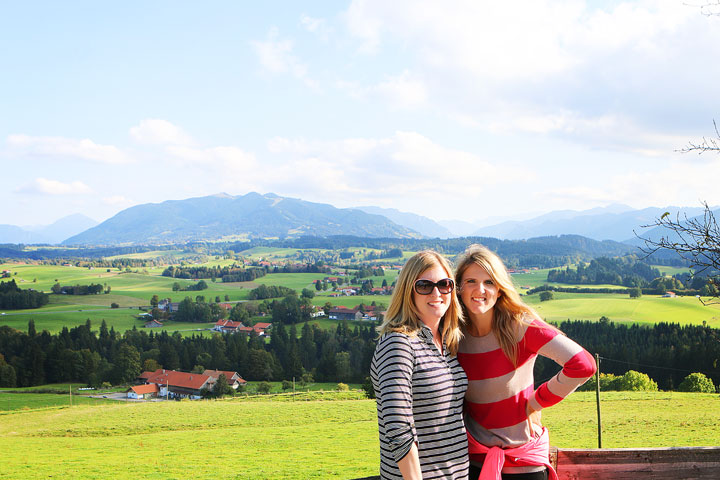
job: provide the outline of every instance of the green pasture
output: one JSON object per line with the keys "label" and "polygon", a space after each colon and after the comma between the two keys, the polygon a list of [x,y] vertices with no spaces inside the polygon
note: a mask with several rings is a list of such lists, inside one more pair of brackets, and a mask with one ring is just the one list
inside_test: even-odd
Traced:
{"label": "green pasture", "polygon": [[[268,261],[292,258],[298,254],[299,249],[289,248],[263,247],[255,247],[244,250],[236,253],[254,260],[259,260],[263,259]],[[316,251],[320,251],[320,249],[306,249],[309,250]]]}
{"label": "green pasture", "polygon": [[538,311],[543,318],[549,321],[577,320],[595,320],[605,316],[616,322],[623,322],[643,324],[653,324],[661,322],[702,325],[704,321],[709,327],[720,328],[720,305],[703,306],[695,297],[664,298],[657,295],[645,295],[633,300],[627,294],[581,294],[554,292],[554,300],[540,302],[537,294],[524,297],[525,301]]}
{"label": "green pasture", "polygon": [[50,393],[4,393],[0,392],[0,416],[5,413],[17,410],[32,410],[53,407],[64,407],[84,405],[96,405],[108,400],[104,399],[91,398],[85,395],[72,395],[72,397],[68,394],[63,395]]}
{"label": "green pasture", "polygon": [[[6,312],[0,316],[0,324],[26,331],[28,320],[33,319],[38,330],[46,329],[54,333],[66,326],[70,327],[83,324],[90,318],[94,328],[98,328],[103,319],[120,332],[136,327],[143,328],[144,322],[135,318],[141,306],[148,306],[153,295],[178,301],[188,297],[204,296],[207,301],[214,301],[217,296],[223,302],[227,294],[231,301],[245,300],[249,290],[261,284],[286,286],[300,292],[304,287],[314,291],[313,304],[321,306],[328,302],[337,306],[353,307],[361,303],[369,304],[374,301],[389,306],[391,296],[378,295],[330,297],[331,291],[316,291],[312,282],[328,276],[322,273],[285,273],[269,274],[252,282],[232,283],[206,281],[208,289],[201,291],[171,291],[175,281],[182,286],[196,284],[193,280],[176,279],[161,276],[164,267],[138,269],[138,273],[98,268],[93,269],[65,266],[5,263],[0,268],[18,274],[11,276],[21,288],[33,288],[48,292],[56,281],[64,285],[99,283],[111,287],[110,294],[80,296],[68,295],[50,295],[50,304],[38,309]],[[557,321],[580,319],[597,320],[603,315],[614,321],[647,324],[662,322],[674,322],[684,324],[705,324],[720,329],[720,306],[703,306],[695,298],[681,297],[673,299],[644,294],[640,299],[630,299],[626,294],[576,294],[554,292],[555,299],[539,303],[538,294],[524,297],[546,320]],[[526,286],[535,287],[546,283],[548,268],[512,275],[513,280],[518,287]],[[168,322],[164,328],[170,331],[180,330],[183,335],[193,334],[199,328],[208,328],[211,324],[182,324]],[[249,251],[254,255],[290,255],[298,250],[257,247]],[[385,277],[371,277],[378,287],[385,278],[390,285],[397,277],[397,271],[387,270]],[[317,320],[322,328],[334,328],[335,323],[328,320]],[[609,285],[574,285],[587,288],[623,288]],[[206,264],[226,264],[234,261],[214,258]],[[660,266],[661,271],[678,274],[682,269]],[[120,309],[110,309],[111,303],[118,303]],[[154,254],[171,252],[159,251]]]}
{"label": "green pasture", "polygon": [[585,284],[569,284],[547,281],[547,275],[550,269],[539,269],[537,270],[531,270],[527,273],[515,273],[511,275],[513,282],[518,290],[522,291],[527,290],[525,287],[535,288],[546,284],[560,287],[571,288],[620,289],[624,289],[628,287],[608,284],[589,285]]}
{"label": "green pasture", "polygon": [[331,275],[323,273],[272,273],[255,279],[253,283],[262,284],[269,286],[284,286],[295,290],[299,293],[305,288],[310,289],[314,292],[319,293],[315,289],[313,282],[315,280],[321,280],[326,277]]}
{"label": "green pasture", "polygon": [[[281,401],[256,397],[211,401],[153,402],[99,402],[94,405],[76,405],[33,410],[15,410],[3,413],[0,425],[0,450],[5,453],[0,478],[27,479],[55,477],[89,478],[114,478],[124,476],[213,479],[291,479],[358,478],[377,474],[379,462],[376,409],[374,400],[292,401],[292,397],[280,395]],[[720,445],[720,396],[711,394],[611,392],[602,394],[603,444],[605,448],[638,447],[708,446]],[[597,440],[595,392],[576,392],[558,406],[543,410],[543,422],[549,427],[551,444],[563,448],[595,448]],[[339,393],[335,398],[348,398]]]}
{"label": "green pasture", "polygon": [[332,297],[324,295],[316,295],[312,300],[313,304],[320,306],[324,305],[327,301],[336,306],[342,306],[352,308],[362,303],[369,306],[374,300],[377,303],[381,303],[388,307],[390,303],[391,295],[366,295],[346,296]]}

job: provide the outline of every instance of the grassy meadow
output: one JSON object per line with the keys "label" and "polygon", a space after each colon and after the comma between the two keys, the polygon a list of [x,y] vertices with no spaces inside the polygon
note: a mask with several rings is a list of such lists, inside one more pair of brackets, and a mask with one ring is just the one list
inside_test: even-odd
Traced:
{"label": "grassy meadow", "polygon": [[[348,395],[336,394],[337,400],[289,401],[268,400],[262,397],[208,401],[156,402],[122,402],[102,400],[89,404],[8,411],[0,411],[0,448],[4,458],[0,478],[27,479],[57,477],[88,479],[127,476],[212,479],[225,478],[271,479],[320,478],[352,479],[377,474],[379,459],[375,402],[371,400],[342,400]],[[720,445],[720,396],[711,394],[610,392],[602,394],[603,444],[604,448]],[[543,412],[543,420],[550,430],[552,444],[562,448],[595,448],[597,439],[595,392],[576,392],[561,404]]]}
{"label": "grassy meadow", "polygon": [[[203,295],[209,302],[218,297],[224,302],[226,294],[231,301],[245,300],[249,290],[261,284],[285,286],[300,291],[305,288],[316,292],[312,304],[323,306],[326,302],[347,307],[374,302],[389,305],[390,297],[377,295],[330,297],[331,291],[316,291],[313,282],[328,275],[320,273],[285,273],[269,274],[252,282],[228,283],[206,281],[209,289],[201,291],[172,291],[173,284],[177,282],[184,286],[197,283],[191,280],[176,279],[160,276],[165,267],[133,268],[131,272],[116,269],[45,265],[18,263],[0,264],[0,270],[11,270],[13,278],[21,288],[32,288],[48,292],[56,281],[63,285],[98,283],[111,287],[110,294],[82,296],[51,295],[49,304],[39,309],[1,312],[0,324],[25,330],[30,319],[34,320],[38,330],[46,329],[53,333],[59,332],[63,326],[71,327],[85,323],[89,318],[96,329],[103,320],[119,331],[144,326],[144,321],[137,318],[139,307],[148,306],[150,298],[154,295],[179,301],[188,296]],[[704,307],[695,298],[683,297],[672,299],[649,295],[633,300],[624,294],[579,294],[555,292],[553,301],[540,302],[537,294],[524,297],[546,320],[559,322],[568,319],[597,320],[604,315],[616,322],[651,324],[659,322],[672,322],[684,324],[705,324],[720,329],[720,305]],[[547,268],[512,275],[513,280],[521,292],[547,283]],[[291,258],[298,253],[297,249],[257,247],[242,253],[253,258],[280,260]],[[209,328],[212,324],[179,323],[169,322],[162,329],[169,331],[179,331],[185,335],[195,333],[199,329]],[[148,259],[175,255],[179,259],[184,258],[181,251],[157,251],[136,254],[135,257]],[[376,286],[380,286],[384,278],[390,284],[396,279],[398,271],[388,270],[384,277],[371,277]],[[234,260],[212,257],[204,265],[230,265]],[[660,271],[667,274],[680,273],[683,269],[659,266]],[[323,328],[333,328],[335,322],[320,319],[314,321]],[[596,288],[623,288],[610,285],[562,285]],[[121,308],[110,309],[111,303],[117,303]]]}

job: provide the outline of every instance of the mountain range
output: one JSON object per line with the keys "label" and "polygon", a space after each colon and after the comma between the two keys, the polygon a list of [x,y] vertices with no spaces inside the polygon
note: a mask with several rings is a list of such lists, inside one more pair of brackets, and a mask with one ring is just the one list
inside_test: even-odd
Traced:
{"label": "mountain range", "polygon": [[122,211],[100,224],[64,241],[63,245],[89,245],[162,244],[192,241],[249,238],[277,238],[307,236],[349,235],[363,237],[383,237],[416,238],[422,237],[417,232],[395,223],[380,215],[369,214],[357,209],[340,209],[328,204],[315,203],[268,193],[263,195],[252,192],[242,196],[234,196],[223,194],[135,206]]}
{"label": "mountain range", "polygon": [[661,232],[642,226],[650,225],[665,212],[693,217],[702,213],[703,208],[654,207],[637,210],[618,204],[581,211],[567,210],[555,211],[524,220],[513,220],[480,227],[476,223],[453,220],[436,221],[413,213],[373,206],[350,208],[337,208],[331,205],[278,196],[272,193],[262,194],[253,192],[240,196],[222,194],[139,205],[124,210],[100,224],[85,216],[78,214],[67,216],[50,225],[42,227],[22,227],[0,224],[0,243],[91,245],[165,244],[191,241],[272,238],[295,238],[303,236],[318,236],[345,235],[374,238],[448,238],[470,236],[514,240],[563,235],[578,235],[596,240],[611,240],[636,245],[642,241],[636,236],[657,237]]}

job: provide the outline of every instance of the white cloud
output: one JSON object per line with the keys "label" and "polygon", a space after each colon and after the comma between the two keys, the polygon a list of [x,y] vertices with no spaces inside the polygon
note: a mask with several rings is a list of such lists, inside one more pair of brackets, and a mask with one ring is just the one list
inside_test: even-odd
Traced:
{"label": "white cloud", "polygon": [[30,183],[16,189],[16,192],[30,194],[61,195],[81,195],[93,193],[93,190],[81,181],[74,181],[69,183],[65,183],[55,180],[39,177]]}
{"label": "white cloud", "polygon": [[[409,92],[395,107],[420,104],[461,126],[491,132],[528,132],[540,135],[553,135],[577,142],[592,140],[594,148],[625,148],[629,151],[648,152],[665,148],[666,144],[653,147],[637,140],[661,136],[668,140],[670,133],[687,136],[690,124],[667,121],[667,117],[681,112],[696,123],[708,119],[708,105],[720,103],[720,92],[713,83],[720,73],[720,64],[706,60],[720,54],[720,29],[714,19],[701,16],[698,10],[675,0],[645,0],[607,3],[578,0],[523,0],[512,2],[478,2],[474,0],[439,2],[432,0],[354,0],[343,15],[347,30],[359,43],[361,51],[377,54],[377,61],[396,60],[394,67],[404,71],[398,82],[379,78],[362,82],[340,82],[353,97],[369,98],[382,85],[386,91]],[[604,144],[607,138],[593,133],[610,131],[610,145]],[[420,80],[414,95],[409,80]]]}
{"label": "white cloud", "polygon": [[611,174],[607,180],[595,181],[578,179],[574,187],[551,188],[544,192],[539,192],[538,196],[547,197],[567,204],[593,206],[611,203],[621,203],[643,208],[653,205],[658,207],[673,204],[684,206],[695,206],[704,200],[711,204],[720,204],[720,193],[716,187],[716,176],[713,172],[720,172],[720,159],[715,159],[711,163],[695,162],[690,158],[677,154],[674,161],[659,163],[657,169],[635,170],[629,166],[625,172]]}
{"label": "white cloud", "polygon": [[289,74],[302,81],[308,86],[312,88],[317,88],[317,83],[308,77],[308,67],[293,53],[294,47],[294,42],[289,39],[281,39],[277,28],[271,28],[268,33],[265,41],[253,41],[251,44],[261,64],[267,71],[277,74]]}
{"label": "white cloud", "polygon": [[24,154],[54,157],[73,158],[108,164],[123,164],[133,162],[132,158],[115,146],[98,144],[88,139],[76,139],[61,137],[37,137],[21,134],[12,134],[7,137],[7,143],[11,150]]}
{"label": "white cloud", "polygon": [[161,119],[143,119],[138,126],[130,128],[130,136],[136,141],[142,144],[147,144],[164,145],[168,144],[173,145],[192,145],[194,142],[192,138],[180,128],[165,120]]}
{"label": "white cloud", "polygon": [[325,19],[312,17],[306,14],[302,14],[300,18],[300,23],[302,27],[309,32],[314,34],[318,36],[322,41],[327,41],[330,32],[330,28],[329,28]]}
{"label": "white cloud", "polygon": [[338,87],[343,90],[347,91],[352,97],[364,100],[369,98],[378,100],[382,105],[388,105],[393,109],[415,109],[423,106],[427,103],[428,97],[428,91],[424,82],[420,79],[416,77],[407,70],[404,70],[401,74],[394,76],[388,76],[377,84],[369,86],[362,86],[355,82],[338,82]]}
{"label": "white cloud", "polygon": [[276,138],[268,143],[268,150],[280,157],[265,165],[265,174],[281,191],[310,200],[328,202],[338,206],[367,204],[392,206],[437,218],[452,216],[460,201],[474,208],[474,202],[483,198],[488,201],[489,191],[504,185],[531,183],[535,177],[532,171],[522,170],[515,164],[491,161],[476,154],[445,147],[418,133],[398,131],[392,137],[376,139],[349,139],[334,141],[308,141],[301,139]]}

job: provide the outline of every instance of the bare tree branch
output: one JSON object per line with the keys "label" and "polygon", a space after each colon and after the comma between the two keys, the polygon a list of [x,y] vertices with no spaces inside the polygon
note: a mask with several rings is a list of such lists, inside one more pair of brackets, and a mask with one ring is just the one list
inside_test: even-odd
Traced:
{"label": "bare tree branch", "polygon": [[[661,227],[668,233],[656,238],[645,237],[635,234],[645,243],[641,250],[648,256],[662,250],[670,250],[675,252],[689,263],[695,275],[708,276],[708,282],[715,287],[714,292],[720,284],[720,227],[714,214],[707,203],[703,201],[704,211],[702,215],[689,219],[686,214],[681,216],[678,212],[674,217],[667,211],[651,224],[642,225],[642,228],[652,228]],[[716,293],[713,298],[708,300],[699,300],[705,305],[720,303],[720,297]]]}
{"label": "bare tree branch", "polygon": [[702,142],[698,144],[693,143],[689,142],[687,147],[677,150],[682,153],[687,153],[696,151],[700,154],[710,151],[720,152],[720,132],[714,119],[713,122],[716,138],[709,138],[703,137]]}

